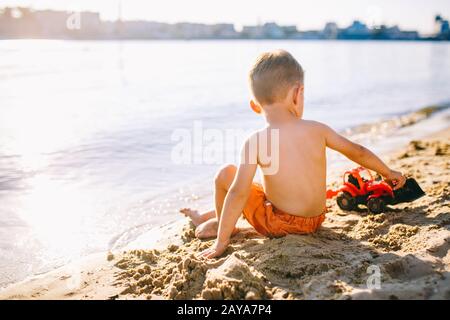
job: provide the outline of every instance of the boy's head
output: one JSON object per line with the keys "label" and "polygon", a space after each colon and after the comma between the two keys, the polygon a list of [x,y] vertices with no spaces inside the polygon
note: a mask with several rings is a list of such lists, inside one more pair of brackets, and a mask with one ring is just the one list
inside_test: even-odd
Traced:
{"label": "boy's head", "polygon": [[304,73],[302,68],[292,55],[286,51],[282,50],[274,50],[276,51],[266,52],[258,56],[249,73],[249,83],[254,99],[250,103],[253,110],[258,113],[267,106],[277,104],[282,104],[291,109],[297,116],[301,116],[303,109],[303,90]]}

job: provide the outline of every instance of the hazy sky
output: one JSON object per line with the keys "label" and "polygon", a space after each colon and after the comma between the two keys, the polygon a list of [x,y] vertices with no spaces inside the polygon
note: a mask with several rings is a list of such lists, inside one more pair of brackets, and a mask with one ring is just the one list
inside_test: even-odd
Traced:
{"label": "hazy sky", "polygon": [[[355,19],[363,20],[370,24],[396,24],[405,29],[416,29],[423,33],[429,33],[434,31],[434,14],[439,13],[450,19],[450,0],[285,0],[163,0],[159,1],[149,0],[122,0],[122,11],[124,19],[141,19],[168,22],[178,22],[182,21],[211,23],[222,22],[234,22],[238,28],[243,25],[252,24],[259,22],[273,21],[283,24],[294,24],[301,30],[308,29],[320,29],[327,21],[335,21],[341,26],[345,26]],[[35,8],[48,8],[68,10],[86,10],[100,12],[103,19],[116,19],[118,14],[119,0],[1,0],[0,6],[13,5],[31,6]]]}

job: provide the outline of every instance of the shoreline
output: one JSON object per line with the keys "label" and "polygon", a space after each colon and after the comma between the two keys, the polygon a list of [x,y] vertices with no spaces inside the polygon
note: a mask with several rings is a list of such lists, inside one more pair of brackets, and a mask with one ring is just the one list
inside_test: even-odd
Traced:
{"label": "shoreline", "polygon": [[[186,227],[184,218],[172,224],[168,224],[151,230],[131,243],[119,252],[95,254],[46,273],[28,278],[20,282],[11,284],[0,290],[0,299],[97,299],[120,298],[130,299],[139,298],[180,298],[174,293],[164,293],[164,282],[160,294],[156,289],[156,294],[145,285],[142,293],[137,291],[136,284],[133,288],[127,285],[133,278],[141,278],[135,275],[141,273],[148,280],[148,270],[140,268],[136,270],[136,265],[141,265],[143,261],[151,261],[156,259],[155,252],[163,256],[162,260],[167,259],[176,252],[181,250],[180,254],[187,253],[186,243],[197,251],[209,243],[192,240],[192,229]],[[449,140],[450,130],[446,129],[437,131],[420,140],[436,139],[445,143]],[[342,216],[334,208],[330,218],[336,224],[335,229],[342,221]],[[242,261],[235,257],[225,265],[231,268],[237,264],[242,267],[242,262],[247,263],[245,259]],[[197,270],[205,271],[211,269],[197,262],[190,253],[191,260],[201,267]],[[287,236],[281,243],[288,242],[297,245],[295,237]],[[239,241],[244,242],[245,238],[256,236],[247,230]],[[407,158],[398,159],[393,153],[389,152],[390,163]],[[355,297],[369,295],[368,297],[375,298],[362,289]],[[285,297],[279,293],[271,293],[273,298],[288,298],[289,294]],[[247,277],[254,277],[254,271],[244,266],[247,271]],[[260,294],[264,291],[259,286],[256,294],[263,298],[271,298]],[[407,154],[410,147],[404,147],[400,153]],[[255,237],[256,242],[268,242],[267,240]],[[206,292],[202,298],[215,298]],[[185,298],[195,298],[195,296],[190,296],[183,292]],[[336,181],[336,177],[332,176],[332,180],[331,187]],[[155,230],[159,232],[160,237],[151,233]],[[404,232],[414,232],[407,228]],[[145,247],[147,251],[137,250]],[[225,272],[222,267],[219,274]],[[168,266],[174,261],[167,261]],[[187,269],[191,269],[188,262]],[[415,202],[410,206],[415,207]],[[126,278],[130,281],[122,281]],[[246,298],[239,296],[234,298]],[[318,238],[313,236],[307,238]],[[122,250],[132,250],[126,252]],[[186,268],[182,267],[182,271]]]}
{"label": "shoreline", "polygon": [[23,40],[28,41],[57,41],[92,42],[96,41],[101,42],[111,42],[118,41],[122,42],[143,41],[156,41],[160,42],[183,41],[187,42],[198,41],[212,42],[217,41],[253,41],[257,42],[262,41],[291,41],[314,42],[385,42],[389,43],[393,42],[408,43],[420,42],[441,43],[448,43],[450,40],[440,39],[436,39],[428,37],[416,39],[349,39],[324,39],[316,38],[318,39],[310,38],[62,38],[44,38],[46,37],[38,38],[14,38],[0,38],[0,41],[19,41]]}

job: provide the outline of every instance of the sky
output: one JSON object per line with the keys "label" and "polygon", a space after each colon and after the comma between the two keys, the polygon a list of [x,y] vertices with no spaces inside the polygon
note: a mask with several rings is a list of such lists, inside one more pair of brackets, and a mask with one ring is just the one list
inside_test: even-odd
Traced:
{"label": "sky", "polygon": [[[450,0],[283,0],[162,0],[158,1],[150,0],[122,0],[122,17],[126,20],[139,19],[173,23],[175,22],[234,23],[239,30],[244,25],[251,25],[272,21],[285,25],[296,25],[300,30],[317,29],[322,29],[326,22],[332,21],[343,27],[348,26],[353,20],[358,19],[364,21],[370,25],[378,24],[398,25],[403,29],[417,30],[424,34],[435,32],[434,17],[438,12],[450,20]],[[99,12],[104,20],[115,20],[118,16],[119,0],[0,0],[0,6],[25,6],[40,9],[46,8],[71,11],[80,10]]]}

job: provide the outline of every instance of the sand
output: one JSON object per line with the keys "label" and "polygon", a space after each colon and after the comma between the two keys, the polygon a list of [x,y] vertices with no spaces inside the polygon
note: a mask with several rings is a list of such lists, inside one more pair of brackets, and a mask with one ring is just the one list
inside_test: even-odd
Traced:
{"label": "sand", "polygon": [[[0,293],[0,299],[450,299],[450,128],[425,139],[414,141],[400,151],[391,155],[388,162],[408,175],[415,177],[426,193],[425,197],[408,204],[400,204],[389,208],[388,212],[378,215],[368,214],[366,209],[350,212],[342,212],[333,200],[329,201],[330,209],[325,222],[317,233],[310,235],[291,235],[277,239],[270,239],[260,236],[242,219],[238,222],[244,230],[233,238],[230,246],[222,258],[215,260],[200,259],[195,254],[211,245],[214,240],[202,241],[195,238],[193,226],[186,221],[180,236],[165,248],[148,250],[131,250],[100,257],[78,265],[79,275],[75,285],[67,285],[74,276],[67,268],[8,287]],[[339,186],[335,180],[332,185]]]}

